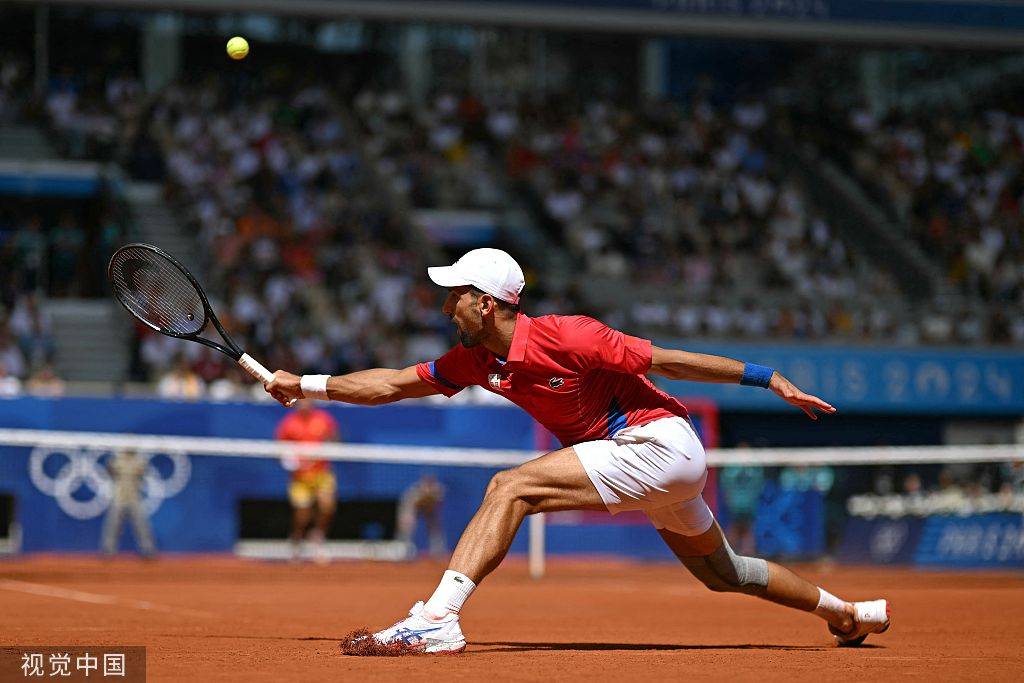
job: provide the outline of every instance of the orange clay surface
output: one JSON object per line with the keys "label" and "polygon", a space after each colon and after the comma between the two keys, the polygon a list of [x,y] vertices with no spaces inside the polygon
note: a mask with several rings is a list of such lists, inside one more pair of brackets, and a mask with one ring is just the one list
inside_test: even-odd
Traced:
{"label": "orange clay surface", "polygon": [[839,595],[859,599],[886,597],[892,602],[893,626],[887,634],[869,637],[866,648],[836,649],[819,619],[744,596],[711,594],[676,565],[554,559],[544,580],[529,580],[524,563],[512,558],[481,586],[462,614],[469,646],[460,656],[382,658],[344,657],[337,639],[358,626],[384,627],[402,616],[415,599],[428,597],[443,567],[438,564],[337,563],[326,567],[249,561],[225,557],[170,557],[154,561],[43,556],[0,560],[0,645],[146,645],[150,680],[423,680],[556,681],[717,679],[722,680],[823,680],[872,681],[912,677],[918,679],[1021,680],[1024,660],[1024,574],[922,572],[913,570],[805,565],[796,569]]}

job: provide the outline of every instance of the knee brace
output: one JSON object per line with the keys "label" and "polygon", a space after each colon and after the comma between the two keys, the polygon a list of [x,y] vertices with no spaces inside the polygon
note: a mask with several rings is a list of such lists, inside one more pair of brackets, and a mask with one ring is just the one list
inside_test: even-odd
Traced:
{"label": "knee brace", "polygon": [[762,559],[735,555],[727,540],[723,539],[723,544],[708,556],[680,558],[687,569],[711,590],[725,592],[735,592],[753,595],[763,595],[768,584],[769,572],[767,562]]}

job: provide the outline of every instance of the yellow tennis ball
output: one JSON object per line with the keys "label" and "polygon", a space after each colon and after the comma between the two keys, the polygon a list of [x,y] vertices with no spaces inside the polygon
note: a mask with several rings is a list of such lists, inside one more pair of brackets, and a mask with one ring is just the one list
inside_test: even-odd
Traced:
{"label": "yellow tennis ball", "polygon": [[230,57],[235,60],[240,60],[245,58],[249,51],[249,45],[245,38],[239,36],[235,36],[230,39],[227,44],[227,52]]}

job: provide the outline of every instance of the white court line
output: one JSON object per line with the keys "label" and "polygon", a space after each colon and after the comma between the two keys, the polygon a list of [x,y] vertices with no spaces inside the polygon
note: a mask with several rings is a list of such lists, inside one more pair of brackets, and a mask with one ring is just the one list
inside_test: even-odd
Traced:
{"label": "white court line", "polygon": [[213,617],[212,613],[184,608],[178,608],[142,600],[137,600],[104,594],[93,593],[28,582],[5,579],[0,579],[0,589],[34,595],[57,598],[92,604],[105,605],[112,605],[136,609],[203,617]]}

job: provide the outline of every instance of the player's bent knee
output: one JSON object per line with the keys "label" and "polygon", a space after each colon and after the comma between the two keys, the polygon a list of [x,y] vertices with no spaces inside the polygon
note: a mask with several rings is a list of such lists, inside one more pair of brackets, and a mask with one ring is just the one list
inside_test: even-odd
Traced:
{"label": "player's bent knee", "polygon": [[763,595],[768,585],[769,571],[767,562],[762,559],[736,555],[731,548],[727,540],[723,539],[722,545],[710,554],[702,557],[682,558],[684,565],[711,590],[717,592],[736,592],[754,595]]}
{"label": "player's bent knee", "polygon": [[513,498],[518,496],[522,485],[522,478],[518,472],[518,468],[508,470],[504,470],[494,475],[488,485],[486,492],[485,497],[500,497]]}
{"label": "player's bent knee", "polygon": [[[768,566],[766,560],[735,555],[727,540],[723,538],[720,546],[708,555],[680,558],[689,571],[709,589],[716,592],[737,592],[758,595],[763,594],[768,584]],[[714,522],[713,515],[701,496],[646,512],[656,528],[689,537],[700,536],[709,530]]]}
{"label": "player's bent knee", "polygon": [[510,503],[522,506],[525,514],[533,514],[540,511],[538,495],[539,491],[538,483],[529,472],[519,467],[497,473],[490,481],[484,499],[485,505],[488,501],[492,503],[503,504]]}
{"label": "player's bent knee", "polygon": [[485,491],[485,495],[490,495],[501,488],[505,488],[509,479],[509,470],[503,470],[492,476]]}

